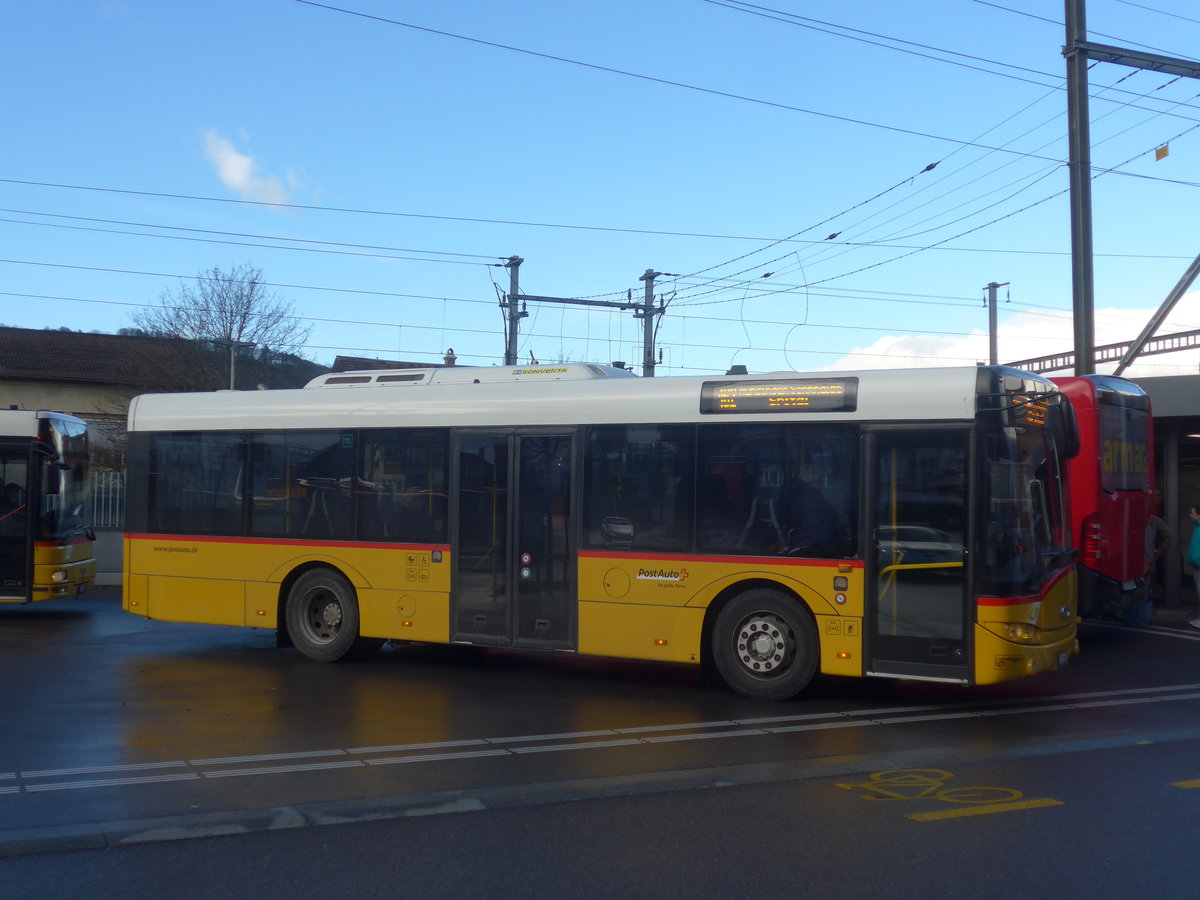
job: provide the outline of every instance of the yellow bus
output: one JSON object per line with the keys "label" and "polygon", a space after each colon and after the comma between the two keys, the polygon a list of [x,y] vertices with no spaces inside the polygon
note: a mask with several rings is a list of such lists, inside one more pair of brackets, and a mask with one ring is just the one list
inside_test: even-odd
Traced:
{"label": "yellow bus", "polygon": [[0,602],[20,603],[75,596],[95,584],[96,563],[93,552],[94,536],[88,521],[88,448],[86,423],[75,417],[51,411],[0,409],[0,483],[4,491],[0,503]]}
{"label": "yellow bus", "polygon": [[569,652],[712,667],[737,693],[778,700],[798,694],[817,673],[990,684],[1058,668],[1076,651],[1075,578],[1067,528],[1064,462],[1079,443],[1069,406],[1046,378],[999,367],[643,379],[604,365],[352,372],[321,376],[300,390],[139,396],[130,407],[124,608],[146,618],[276,629],[281,642],[320,662],[360,657],[390,639]]}

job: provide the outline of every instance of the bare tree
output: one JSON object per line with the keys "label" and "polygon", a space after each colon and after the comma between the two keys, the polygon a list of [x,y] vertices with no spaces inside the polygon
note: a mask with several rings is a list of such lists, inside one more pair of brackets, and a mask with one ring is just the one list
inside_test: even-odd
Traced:
{"label": "bare tree", "polygon": [[199,274],[194,285],[181,281],[178,291],[164,290],[158,306],[133,314],[135,326],[148,335],[174,337],[211,345],[227,362],[227,371],[214,378],[214,384],[235,387],[237,367],[301,350],[312,328],[301,323],[291,304],[264,286],[260,270],[247,263],[235,267],[227,274],[217,266]]}

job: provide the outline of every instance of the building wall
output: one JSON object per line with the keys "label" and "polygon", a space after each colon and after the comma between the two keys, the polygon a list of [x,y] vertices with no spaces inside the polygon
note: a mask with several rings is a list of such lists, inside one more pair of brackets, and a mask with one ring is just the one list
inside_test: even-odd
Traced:
{"label": "building wall", "polygon": [[1163,516],[1172,532],[1174,544],[1166,559],[1166,606],[1193,610],[1200,601],[1192,585],[1192,569],[1183,558],[1194,527],[1187,514],[1190,505],[1200,506],[1200,375],[1134,379],[1148,394],[1152,407],[1158,451],[1156,458],[1156,486],[1163,491]]}
{"label": "building wall", "polygon": [[109,387],[65,383],[4,380],[0,385],[0,404],[3,408],[36,409],[45,409],[68,413],[90,421],[98,416],[108,420],[123,418],[128,406],[129,393]]}

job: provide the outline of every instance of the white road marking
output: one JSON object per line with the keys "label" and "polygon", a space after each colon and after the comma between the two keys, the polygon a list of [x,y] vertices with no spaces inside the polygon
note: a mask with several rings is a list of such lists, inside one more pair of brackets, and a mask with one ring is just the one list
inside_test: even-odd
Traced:
{"label": "white road marking", "polygon": [[[1029,698],[815,713],[544,734],[503,736],[343,749],[335,748],[280,753],[0,773],[0,779],[18,782],[0,787],[0,795],[129,786],[177,781],[240,777],[258,777],[305,772],[563,752],[855,728],[920,723],[1156,703],[1200,700],[1200,684],[1177,685],[1048,696],[1041,700]],[[124,773],[141,773],[123,777],[68,779],[72,776]],[[293,764],[263,765],[295,759]],[[185,769],[165,774],[164,769]]]}

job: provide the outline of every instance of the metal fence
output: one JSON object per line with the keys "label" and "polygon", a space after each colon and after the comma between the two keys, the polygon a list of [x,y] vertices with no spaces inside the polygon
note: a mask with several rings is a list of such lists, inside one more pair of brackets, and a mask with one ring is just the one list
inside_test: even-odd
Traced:
{"label": "metal fence", "polygon": [[92,523],[95,528],[123,528],[125,521],[125,485],[124,472],[97,471],[92,473]]}

